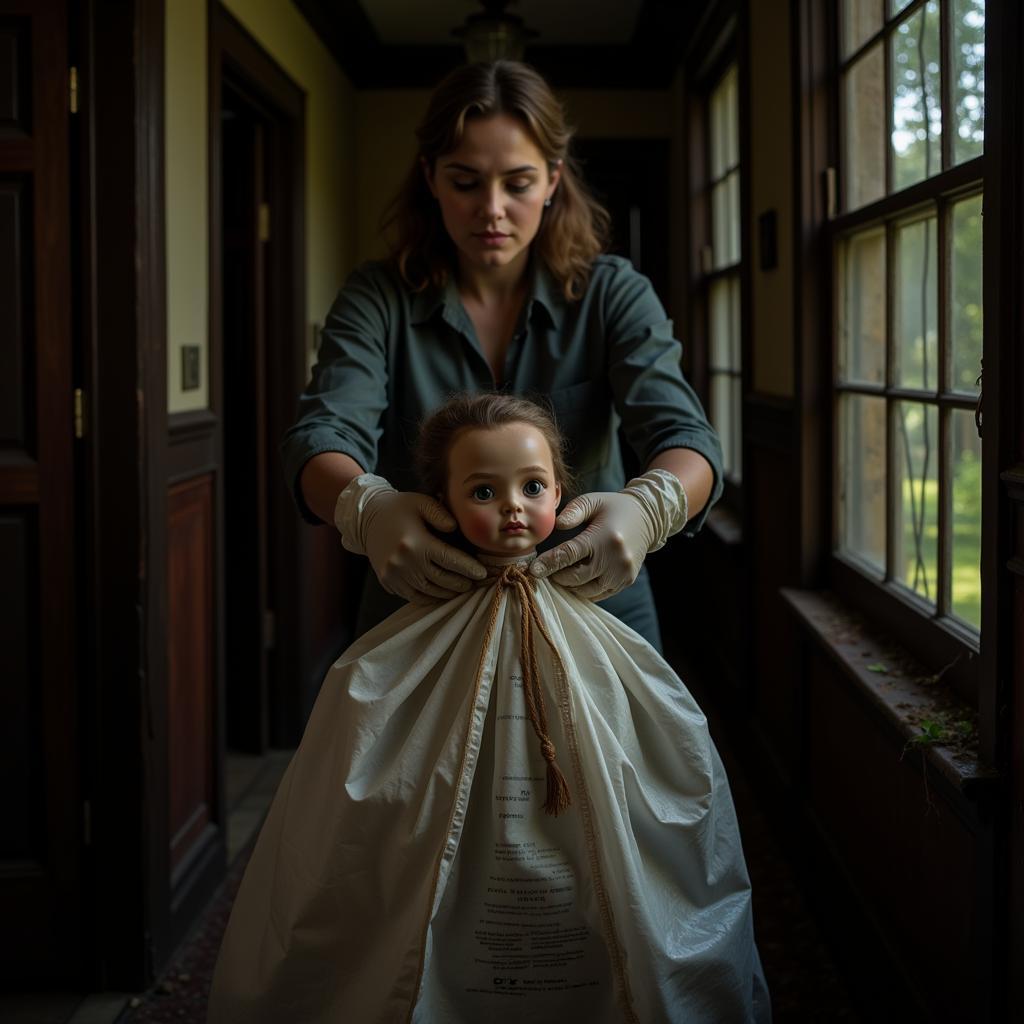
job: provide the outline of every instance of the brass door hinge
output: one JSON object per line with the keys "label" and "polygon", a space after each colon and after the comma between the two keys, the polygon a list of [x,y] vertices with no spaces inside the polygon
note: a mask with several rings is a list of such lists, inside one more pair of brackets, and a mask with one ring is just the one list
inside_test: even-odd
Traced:
{"label": "brass door hinge", "polygon": [[78,74],[77,67],[71,66],[69,70],[69,108],[71,113],[75,115],[78,111]]}
{"label": "brass door hinge", "polygon": [[258,237],[260,242],[267,242],[270,238],[270,205],[264,201],[259,204],[258,221]]}
{"label": "brass door hinge", "polygon": [[74,437],[81,440],[84,436],[84,394],[81,388],[74,388],[73,407]]}

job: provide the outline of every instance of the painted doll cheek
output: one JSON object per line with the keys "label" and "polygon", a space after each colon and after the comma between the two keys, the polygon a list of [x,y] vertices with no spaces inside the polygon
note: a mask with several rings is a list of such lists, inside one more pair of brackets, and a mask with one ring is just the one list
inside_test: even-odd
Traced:
{"label": "painted doll cheek", "polygon": [[465,519],[463,526],[463,531],[469,541],[479,543],[490,540],[493,530],[491,517],[483,514],[470,514]]}
{"label": "painted doll cheek", "polygon": [[546,539],[554,530],[556,515],[556,510],[553,508],[549,510],[534,516],[534,532],[537,537],[541,539]]}

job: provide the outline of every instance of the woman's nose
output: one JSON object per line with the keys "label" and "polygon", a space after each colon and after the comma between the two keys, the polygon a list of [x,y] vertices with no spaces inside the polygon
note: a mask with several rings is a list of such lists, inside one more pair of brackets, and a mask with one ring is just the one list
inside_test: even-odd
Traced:
{"label": "woman's nose", "polygon": [[503,195],[500,183],[496,183],[492,186],[484,189],[483,196],[483,212],[486,217],[491,220],[498,220],[502,218],[504,210]]}

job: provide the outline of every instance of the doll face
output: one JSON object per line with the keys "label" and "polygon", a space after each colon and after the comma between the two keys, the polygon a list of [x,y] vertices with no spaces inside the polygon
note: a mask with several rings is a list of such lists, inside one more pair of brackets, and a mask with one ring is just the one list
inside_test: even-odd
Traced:
{"label": "doll face", "polygon": [[438,158],[433,169],[425,168],[428,185],[439,205],[444,225],[457,250],[461,267],[487,271],[505,267],[522,267],[540,226],[545,202],[555,193],[561,169],[549,170],[548,163],[524,125],[517,118],[503,113],[467,121],[459,148]]}
{"label": "doll face", "polygon": [[525,423],[512,423],[493,429],[467,429],[458,434],[449,452],[446,501],[464,536],[482,553],[511,556],[529,553],[553,531],[557,507],[561,496],[561,488],[555,477],[548,441],[538,429]]}

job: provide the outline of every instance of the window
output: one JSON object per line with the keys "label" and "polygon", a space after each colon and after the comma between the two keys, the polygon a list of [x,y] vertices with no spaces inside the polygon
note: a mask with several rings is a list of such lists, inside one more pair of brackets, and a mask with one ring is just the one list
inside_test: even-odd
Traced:
{"label": "window", "polygon": [[738,484],[741,478],[741,408],[742,400],[741,377],[740,285],[741,233],[738,73],[736,64],[731,64],[712,87],[707,102],[706,116],[707,134],[704,203],[710,219],[708,242],[701,248],[700,284],[706,315],[709,417],[721,440],[726,478]]}
{"label": "window", "polygon": [[838,556],[867,576],[896,591],[927,617],[944,620],[969,639],[980,629],[981,442],[975,420],[982,351],[982,243],[985,22],[985,0],[839,0],[839,210],[833,221],[835,309],[835,536]]}

